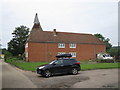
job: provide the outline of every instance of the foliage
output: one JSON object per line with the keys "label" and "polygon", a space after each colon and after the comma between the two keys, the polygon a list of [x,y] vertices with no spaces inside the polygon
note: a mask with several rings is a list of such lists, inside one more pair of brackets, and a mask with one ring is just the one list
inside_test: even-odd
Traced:
{"label": "foliage", "polygon": [[3,50],[2,48],[2,54],[3,54],[6,56],[3,58],[8,59],[9,59],[13,57],[12,53],[11,53],[4,48]]}
{"label": "foliage", "polygon": [[21,27],[16,27],[12,34],[13,36],[12,40],[8,43],[8,51],[10,52],[15,56],[21,54],[21,56],[24,52],[25,48],[25,43],[28,37],[29,32],[29,28],[28,28],[25,26],[19,26]]}
{"label": "foliage", "polygon": [[100,39],[102,42],[103,40],[103,42],[106,46],[106,51],[108,51],[112,46],[110,42],[109,43],[110,39],[109,38],[105,38],[103,35],[96,33],[98,34],[93,34]]}
{"label": "foliage", "polygon": [[107,52],[110,53],[111,56],[117,56],[118,54],[118,48],[115,48],[113,47]]}
{"label": "foliage", "polygon": [[18,59],[21,60],[25,61],[25,53],[23,53],[23,54],[18,56]]}
{"label": "foliage", "polygon": [[119,47],[114,47],[110,48],[111,49],[107,52],[112,56],[115,57],[115,61],[116,60],[120,59],[119,56],[120,58],[120,49],[117,48]]}
{"label": "foliage", "polygon": [[96,59],[96,62],[99,63],[114,63],[116,61],[113,59]]}
{"label": "foliage", "polygon": [[105,37],[103,37],[103,35],[96,33],[98,34],[93,34],[101,40],[104,41]]}
{"label": "foliage", "polygon": [[12,65],[12,62],[15,62],[19,59],[15,57],[11,57],[13,58],[6,59],[7,64],[8,63],[11,63]]}

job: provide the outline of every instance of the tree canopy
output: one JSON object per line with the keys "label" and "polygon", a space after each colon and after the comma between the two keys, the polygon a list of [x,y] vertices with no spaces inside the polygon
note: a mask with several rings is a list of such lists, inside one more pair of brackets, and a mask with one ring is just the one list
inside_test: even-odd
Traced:
{"label": "tree canopy", "polygon": [[93,35],[95,35],[95,36],[99,38],[99,39],[103,41],[103,42],[106,46],[106,51],[110,50],[110,49],[112,46],[110,42],[109,43],[110,39],[109,38],[105,38],[102,34],[97,34],[99,33]]}
{"label": "tree canopy", "polygon": [[113,47],[108,51],[111,55],[112,56],[118,56],[119,55],[120,57],[120,53],[118,53],[118,47]]}
{"label": "tree canopy", "polygon": [[12,41],[11,39],[9,43],[8,41],[8,51],[10,52],[15,56],[21,54],[23,54],[25,50],[25,43],[28,37],[29,32],[29,28],[26,28],[28,27],[21,25],[23,26],[17,27],[16,27],[12,34],[13,36]]}

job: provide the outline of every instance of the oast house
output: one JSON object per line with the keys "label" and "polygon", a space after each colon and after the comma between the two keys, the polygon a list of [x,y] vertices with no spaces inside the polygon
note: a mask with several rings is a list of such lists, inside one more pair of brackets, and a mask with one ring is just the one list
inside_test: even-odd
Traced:
{"label": "oast house", "polygon": [[96,37],[94,35],[90,34],[77,33],[65,32],[59,32],[55,29],[54,29],[51,31],[43,31],[43,30],[40,24],[37,14],[36,15],[34,20],[34,24],[27,41],[25,47],[26,61],[33,62],[48,62],[53,60],[57,58],[55,56],[59,54],[69,53],[73,56],[72,57],[77,59],[78,61],[83,60],[92,60],[96,59],[96,55],[99,53],[104,52],[106,52],[106,47],[104,43]]}

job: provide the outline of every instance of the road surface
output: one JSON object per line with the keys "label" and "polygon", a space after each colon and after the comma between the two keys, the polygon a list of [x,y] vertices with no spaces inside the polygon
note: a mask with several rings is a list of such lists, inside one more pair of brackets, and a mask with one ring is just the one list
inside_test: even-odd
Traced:
{"label": "road surface", "polygon": [[24,75],[18,70],[17,69],[17,68],[10,65],[4,62],[2,62],[2,88],[36,88],[36,86],[31,82],[29,78]]}
{"label": "road surface", "polygon": [[117,71],[119,70],[117,69],[96,69],[98,70],[93,70],[81,71],[77,74],[79,75],[59,75],[48,78],[45,78],[40,75],[37,74],[37,73],[29,71],[22,71],[22,73],[28,77],[38,88],[118,88],[118,72],[120,74],[120,72]]}
{"label": "road surface", "polygon": [[62,75],[54,76],[49,78],[45,78],[40,75],[37,74],[37,73],[29,71],[25,71],[17,68],[8,64],[3,62],[3,65],[2,70],[3,74],[2,80],[3,80],[2,84],[3,88],[118,88],[118,74],[118,69],[104,69],[92,70],[84,71],[80,71],[78,75]]}

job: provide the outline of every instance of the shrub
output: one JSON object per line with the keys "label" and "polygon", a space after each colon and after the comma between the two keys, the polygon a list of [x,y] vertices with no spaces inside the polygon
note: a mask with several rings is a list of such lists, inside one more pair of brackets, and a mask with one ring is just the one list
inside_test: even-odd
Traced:
{"label": "shrub", "polygon": [[14,62],[18,60],[19,59],[15,57],[11,57],[13,58],[6,59],[6,62],[10,63]]}

